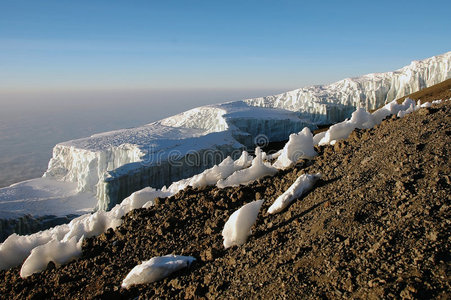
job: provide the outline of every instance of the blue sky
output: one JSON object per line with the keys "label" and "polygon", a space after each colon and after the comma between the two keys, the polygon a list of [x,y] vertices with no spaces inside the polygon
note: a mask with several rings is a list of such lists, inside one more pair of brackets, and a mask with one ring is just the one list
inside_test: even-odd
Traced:
{"label": "blue sky", "polygon": [[44,0],[36,1],[0,0],[0,91],[12,91],[116,89],[272,89],[287,90],[313,84],[329,83],[346,77],[352,77],[374,72],[382,72],[400,68],[415,59],[422,59],[451,50],[451,1],[254,1],[92,1]]}

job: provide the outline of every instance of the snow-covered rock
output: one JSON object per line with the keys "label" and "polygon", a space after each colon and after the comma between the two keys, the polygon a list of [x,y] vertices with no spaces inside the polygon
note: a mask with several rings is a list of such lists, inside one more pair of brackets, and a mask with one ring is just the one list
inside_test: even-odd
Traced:
{"label": "snow-covered rock", "polygon": [[264,201],[265,200],[257,200],[243,206],[239,209],[234,212],[229,218],[225,224],[222,233],[223,239],[224,239],[223,243],[225,248],[228,248],[234,245],[241,245],[245,243],[248,237],[251,233],[251,228],[255,222],[257,218],[260,208]]}
{"label": "snow-covered rock", "polygon": [[297,178],[297,179],[283,194],[279,196],[269,208],[268,211],[269,214],[273,214],[278,213],[285,209],[292,201],[301,197],[305,193],[312,189],[312,188],[317,181],[322,176],[318,173],[319,174],[304,174]]}
{"label": "snow-covered rock", "polygon": [[123,281],[121,286],[124,288],[128,288],[133,285],[149,283],[157,281],[162,279],[174,272],[187,267],[196,259],[189,256],[165,255],[167,256],[154,257],[149,260],[142,263],[134,267],[127,275]]}
{"label": "snow-covered rock", "polygon": [[313,135],[309,129],[310,128],[305,127],[302,131],[297,134],[291,134],[288,141],[283,148],[281,153],[278,157],[273,166],[279,169],[285,169],[292,166],[301,158],[305,158],[309,159],[317,155],[317,154],[313,147]]}

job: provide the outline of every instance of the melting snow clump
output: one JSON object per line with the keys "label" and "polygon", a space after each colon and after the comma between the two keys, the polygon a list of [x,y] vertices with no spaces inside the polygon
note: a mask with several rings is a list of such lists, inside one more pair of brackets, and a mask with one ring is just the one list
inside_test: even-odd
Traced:
{"label": "melting snow clump", "polygon": [[248,237],[251,233],[251,228],[255,222],[259,212],[261,206],[264,200],[258,200],[247,204],[243,206],[232,214],[227,221],[222,232],[222,235],[224,239],[223,243],[225,248],[228,248],[234,245],[241,245],[245,243]]}
{"label": "melting snow clump", "polygon": [[193,257],[187,256],[167,255],[166,256],[154,257],[149,260],[142,263],[136,266],[129,272],[125,278],[122,283],[122,288],[127,288],[132,285],[149,283],[157,281],[162,279],[174,272],[189,266],[196,259]]}
{"label": "melting snow clump", "polygon": [[246,185],[262,177],[269,175],[274,175],[277,171],[276,167],[271,166],[271,164],[263,161],[263,153],[258,146],[255,151],[256,157],[253,159],[251,167],[241,170],[236,171],[231,175],[225,179],[222,179],[217,182],[217,187],[222,188],[232,186],[238,186],[241,184]]}
{"label": "melting snow clump", "polygon": [[313,136],[309,128],[305,127],[302,131],[297,134],[292,134],[289,136],[289,140],[285,145],[280,155],[277,159],[273,166],[279,169],[285,169],[290,167],[296,163],[300,158],[311,158],[317,155],[317,154],[313,147]]}
{"label": "melting snow clump", "polygon": [[321,176],[318,172],[317,174],[304,174],[297,178],[297,180],[281,195],[277,198],[273,204],[269,207],[268,212],[270,214],[279,213],[284,209],[294,200],[302,196],[302,195],[310,190]]}
{"label": "melting snow clump", "polygon": [[57,265],[60,265],[69,261],[81,255],[81,245],[83,240],[81,239],[77,242],[76,236],[70,239],[71,240],[60,242],[62,241],[52,240],[45,244],[37,247],[32,250],[30,255],[25,261],[20,271],[20,277],[25,278],[35,273],[45,270],[49,262],[52,261]]}
{"label": "melting snow clump", "polygon": [[225,159],[218,165],[216,165],[211,168],[206,170],[199,174],[192,177],[175,182],[169,186],[168,190],[175,193],[191,185],[193,188],[204,187],[217,184],[215,183],[226,178],[233,174],[233,173],[242,169],[247,168],[251,165],[252,161],[252,157],[245,151],[243,151],[239,159],[235,161],[229,156]]}

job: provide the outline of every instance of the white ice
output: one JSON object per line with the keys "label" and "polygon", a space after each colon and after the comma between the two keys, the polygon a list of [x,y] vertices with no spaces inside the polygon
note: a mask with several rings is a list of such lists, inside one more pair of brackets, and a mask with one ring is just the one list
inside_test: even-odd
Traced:
{"label": "white ice", "polygon": [[418,61],[414,61],[409,65],[392,72],[368,74],[357,78],[349,78],[327,85],[316,85],[302,88],[276,95],[244,100],[251,105],[265,107],[273,107],[300,112],[302,116],[306,117],[318,124],[333,124],[341,121],[357,108],[364,108],[368,110],[373,110],[389,102],[451,78],[451,51],[443,54]]}
{"label": "white ice", "polygon": [[268,175],[274,175],[278,170],[269,163],[263,161],[263,153],[258,146],[255,151],[256,157],[253,159],[252,164],[249,168],[237,171],[225,179],[222,179],[217,182],[217,187],[222,188],[233,186],[246,185],[253,182],[258,179]]}
{"label": "white ice", "polygon": [[241,245],[245,243],[248,237],[251,233],[251,228],[255,222],[257,218],[260,208],[264,200],[257,200],[247,204],[243,206],[239,209],[234,212],[229,218],[225,224],[223,229],[222,234],[224,240],[223,243],[225,248],[228,248],[234,245]]}
{"label": "white ice", "polygon": [[[393,72],[370,74],[357,78],[345,79],[329,85],[306,87],[278,95],[201,107],[140,127],[97,134],[90,137],[61,143],[54,147],[52,158],[45,176],[46,178],[73,183],[69,192],[57,193],[64,196],[58,198],[47,191],[53,187],[38,184],[22,183],[14,188],[0,189],[0,209],[15,217],[14,211],[23,212],[31,212],[35,216],[55,210],[54,214],[73,214],[95,208],[106,209],[118,201],[122,191],[141,188],[140,182],[146,174],[155,174],[142,168],[143,164],[152,165],[154,157],[164,163],[174,151],[183,155],[198,151],[222,150],[225,154],[241,148],[259,134],[267,135],[269,141],[278,141],[286,139],[290,133],[296,132],[312,123],[322,124],[340,121],[346,117],[356,108],[361,107],[373,109],[387,102],[428,86],[441,82],[451,77],[451,52],[414,62],[408,66]],[[160,186],[184,178],[189,166],[182,166],[176,169],[160,168],[168,182],[149,185]],[[384,115],[384,111],[373,115],[376,124],[381,121]],[[95,195],[98,201],[96,205],[88,205],[92,200],[88,194]],[[86,194],[74,195],[73,190]],[[317,144],[319,137],[315,136],[313,143]],[[344,131],[348,132],[349,127],[345,126]],[[45,197],[37,196],[43,193]]]}
{"label": "white ice", "polygon": [[20,271],[20,277],[25,278],[35,273],[45,270],[50,261],[54,262],[57,266],[70,261],[80,256],[82,251],[81,249],[82,239],[77,242],[76,236],[67,241],[52,240],[47,243],[34,248],[31,253],[25,261]]}
{"label": "white ice", "polygon": [[[259,133],[267,134],[270,141],[282,140],[302,124],[308,123],[307,117],[318,123],[341,120],[357,107],[374,108],[388,101],[447,79],[451,77],[451,51],[442,55],[414,62],[409,66],[394,72],[366,75],[356,79],[346,79],[327,86],[315,86],[273,96],[204,107],[157,122],[136,128],[98,134],[91,137],[62,143],[56,146],[44,179],[28,181],[0,190],[0,209],[14,215],[34,211],[33,215],[50,213],[55,215],[82,212],[94,208],[92,195],[104,200],[106,189],[97,190],[107,185],[105,180],[118,181],[121,176],[132,174],[137,180],[141,180],[139,171],[143,163],[162,152],[160,159],[164,162],[170,157],[171,151],[179,151],[183,156],[193,151],[210,150],[233,151],[244,147],[236,138],[251,138]],[[0,245],[0,268],[4,269],[21,263],[30,253],[33,248],[51,241],[68,242],[73,236],[78,243],[83,237],[95,235],[121,223],[120,217],[135,205],[131,204],[128,208],[118,207],[107,213],[102,212],[82,216],[65,225],[28,236],[12,235]],[[360,110],[354,113],[351,119],[331,129],[320,139],[327,143],[348,136],[351,128],[368,127],[371,122],[378,124],[386,116],[407,110],[411,105],[410,101],[401,105],[391,102],[371,115]],[[218,181],[218,186],[245,184],[265,175],[273,175],[277,170],[263,160],[261,152],[256,157],[249,168],[236,171],[226,178]],[[211,183],[210,179],[198,178],[197,182]],[[149,195],[149,202],[159,195],[160,191],[154,195]],[[134,203],[144,202],[137,199]],[[125,189],[129,186],[119,186]]]}
{"label": "white ice", "polygon": [[268,211],[269,214],[273,214],[278,213],[285,209],[292,201],[299,198],[304,194],[313,188],[314,185],[321,176],[318,172],[317,174],[304,174],[297,178],[297,179],[283,194],[279,196],[269,208]]}
{"label": "white ice", "polygon": [[124,288],[128,288],[133,285],[149,283],[157,281],[162,279],[174,272],[187,267],[196,259],[189,256],[165,255],[167,256],[154,257],[147,261],[145,261],[138,265],[133,268],[127,275],[123,281],[121,286]]}
{"label": "white ice", "polygon": [[26,214],[35,215],[44,215],[65,216],[71,214],[84,214],[93,210],[97,202],[96,196],[88,192],[78,192],[76,183],[69,182],[64,182],[43,178],[38,178],[11,185],[8,187],[0,189],[0,219],[7,219],[22,216]]}
{"label": "white ice", "polygon": [[226,178],[233,174],[235,172],[242,169],[247,168],[251,165],[252,161],[252,157],[245,151],[243,151],[239,159],[235,161],[229,156],[223,161],[218,165],[206,170],[199,174],[192,177],[175,182],[169,186],[168,190],[175,193],[189,186],[196,188],[200,187],[204,187],[212,185],[216,185],[217,182]]}
{"label": "white ice", "polygon": [[317,154],[313,147],[313,136],[309,128],[305,127],[302,131],[297,134],[291,134],[288,141],[282,150],[281,155],[277,159],[273,166],[279,169],[285,169],[290,167],[294,165],[299,159],[304,158],[311,158],[317,155]]}
{"label": "white ice", "polygon": [[406,98],[402,104],[398,104],[395,100],[389,103],[372,113],[372,114],[361,108],[356,110],[352,115],[351,119],[332,125],[325,133],[321,133],[321,135],[313,139],[317,140],[322,137],[318,145],[334,144],[339,140],[346,139],[355,128],[364,129],[371,128],[378,124],[380,124],[385,117],[392,115],[397,115],[398,117],[402,117],[418,109],[419,108],[412,99]]}
{"label": "white ice", "polygon": [[371,114],[366,111],[362,108],[360,108],[353,112],[350,120],[346,120],[331,126],[326,132],[321,140],[320,139],[319,145],[329,144],[331,141],[344,139],[348,137],[353,130],[357,128],[364,129],[372,128],[375,124],[374,120]]}
{"label": "white ice", "polygon": [[[171,194],[150,188],[147,188],[142,191],[134,193],[123,201],[123,203],[116,205],[110,212],[101,211],[91,214],[85,214],[73,220],[68,224],[60,225],[47,230],[42,231],[30,235],[22,236],[15,234],[10,235],[4,242],[0,244],[0,269],[5,269],[16,266],[23,262],[30,254],[34,248],[43,245],[64,245],[64,249],[71,250],[66,248],[72,247],[72,253],[78,253],[75,245],[85,238],[98,235],[104,232],[109,228],[115,228],[122,223],[121,217],[133,209],[138,208],[147,203],[152,203],[156,197],[164,197]],[[65,256],[60,257],[55,253],[45,250],[50,260],[56,259],[62,264]],[[77,243],[67,243],[74,238]]]}

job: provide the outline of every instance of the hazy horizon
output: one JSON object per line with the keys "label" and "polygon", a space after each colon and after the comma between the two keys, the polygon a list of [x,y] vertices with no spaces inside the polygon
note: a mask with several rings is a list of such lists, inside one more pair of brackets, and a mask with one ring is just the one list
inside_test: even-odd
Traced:
{"label": "hazy horizon", "polygon": [[55,144],[68,140],[86,137],[101,132],[144,125],[198,106],[273,94],[282,91],[272,90],[229,89],[225,90],[182,90],[173,91],[166,90],[154,91],[115,91],[75,92],[68,94],[64,92],[19,93],[9,94],[0,92],[0,101],[2,105],[0,112],[0,171],[0,188],[17,182],[41,176],[46,169],[52,154],[52,149]]}

